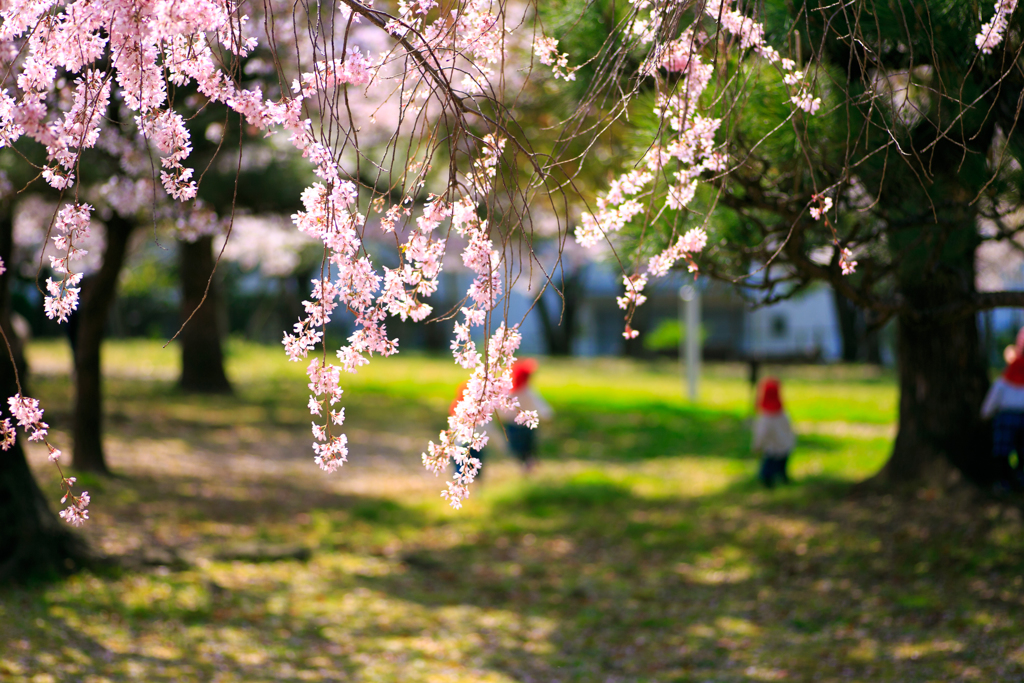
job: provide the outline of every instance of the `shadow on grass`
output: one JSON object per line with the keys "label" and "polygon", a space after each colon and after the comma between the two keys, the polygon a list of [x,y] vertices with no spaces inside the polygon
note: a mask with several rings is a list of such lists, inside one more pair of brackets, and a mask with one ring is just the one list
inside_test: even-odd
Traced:
{"label": "shadow on grass", "polygon": [[[148,581],[160,597],[141,603],[126,603],[109,588],[114,579],[110,576],[88,577],[96,590],[43,601],[31,591],[0,592],[0,604],[21,605],[16,632],[8,631],[0,667],[2,680],[100,680],[80,675],[85,672],[100,673],[103,680],[192,681],[234,680],[249,681],[352,681],[362,667],[322,636],[315,619],[293,619],[286,615],[268,615],[265,610],[266,594],[258,590],[228,590],[209,581],[197,581],[193,576],[178,574],[156,577],[138,574],[121,580],[137,591]],[[97,629],[83,626],[83,620],[114,622],[120,634],[153,641],[153,633],[191,643],[192,649],[162,645],[125,648],[124,638],[106,638],[107,644],[89,635]],[[319,645],[309,657],[297,657],[289,646],[310,641]],[[16,625],[9,622],[0,634]]]}
{"label": "shadow on grass", "polygon": [[[844,484],[828,481],[769,494],[749,492],[747,483],[720,494],[693,499],[637,497],[626,484],[593,471],[559,484],[532,484],[492,501],[492,522],[469,542],[448,546],[424,546],[405,552],[403,571],[361,578],[366,587],[435,608],[467,604],[542,616],[557,625],[546,638],[547,655],[526,664],[500,651],[489,654],[489,665],[518,680],[774,680],[822,680],[829,678],[905,681],[949,679],[969,669],[988,666],[1020,676],[1024,669],[1011,655],[1022,602],[1020,592],[1010,589],[1024,567],[1024,543],[1008,536],[1020,528],[1020,517],[1001,518],[967,501],[896,500],[889,496],[849,497]],[[998,623],[1000,646],[994,649],[990,629],[982,623]]]}
{"label": "shadow on grass", "polygon": [[160,519],[153,532],[168,534],[175,520],[195,523],[183,542],[225,544],[242,534],[272,541],[304,538],[318,548],[312,562],[216,563],[179,572],[155,571],[79,577],[53,589],[0,591],[0,637],[8,644],[2,660],[28,673],[65,671],[56,679],[82,680],[86,671],[115,679],[178,680],[429,680],[458,665],[470,681],[497,673],[515,681],[953,680],[975,670],[983,680],[1017,680],[1024,672],[1016,658],[1022,604],[1018,582],[1024,563],[1020,516],[959,500],[850,495],[838,481],[795,486],[769,493],[753,490],[747,480],[714,495],[644,497],[630,480],[593,470],[558,481],[527,482],[490,493],[476,513],[453,517],[375,497],[337,495],[274,479],[239,491],[208,489],[208,483],[192,477],[135,478],[108,484],[108,489],[127,484],[138,494],[140,523]]}

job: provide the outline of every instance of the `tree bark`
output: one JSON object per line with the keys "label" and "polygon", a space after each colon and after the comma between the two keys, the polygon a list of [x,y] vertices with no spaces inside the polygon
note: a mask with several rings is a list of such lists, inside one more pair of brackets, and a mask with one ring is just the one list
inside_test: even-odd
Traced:
{"label": "tree bark", "polygon": [[[22,445],[19,439],[10,450],[0,453],[0,585],[25,578],[65,573],[88,561],[88,550],[83,540],[66,528],[50,508],[28,465]],[[9,272],[0,276],[0,326],[10,343],[25,391],[26,378],[21,345],[10,324]],[[0,399],[7,415],[6,398],[18,393],[15,371],[5,345],[0,339]],[[0,208],[0,258],[10,267],[13,225],[9,205]]]}
{"label": "tree bark", "polygon": [[537,311],[540,317],[549,354],[553,356],[571,356],[578,326],[577,314],[583,283],[583,268],[568,274],[563,273],[561,293],[562,306],[553,310],[543,295],[537,301]]}
{"label": "tree bark", "polygon": [[898,432],[892,455],[881,474],[882,478],[893,482],[936,481],[950,471],[952,464],[971,480],[981,484],[989,483],[997,476],[999,464],[991,456],[991,435],[989,426],[980,418],[980,408],[989,386],[987,363],[980,341],[976,314],[951,316],[927,311],[940,311],[948,304],[972,299],[976,296],[974,257],[979,240],[972,215],[966,215],[960,228],[942,231],[932,224],[905,236],[927,246],[930,241],[940,248],[913,250],[905,259],[898,276],[898,287],[910,310],[897,319],[897,349],[900,395]]}
{"label": "tree bark", "polygon": [[224,368],[224,358],[222,346],[223,331],[219,311],[219,294],[215,283],[210,281],[215,269],[212,236],[204,236],[193,242],[180,241],[180,274],[183,294],[182,313],[182,322],[188,320],[180,335],[182,354],[182,372],[179,384],[184,391],[207,394],[220,394],[231,393],[232,389]]}
{"label": "tree bark", "polygon": [[900,389],[899,428],[892,455],[885,468],[885,477],[892,481],[929,480],[944,472],[946,463],[953,465],[971,479],[980,483],[990,482],[995,476],[997,464],[990,454],[992,433],[980,416],[980,408],[989,384],[974,316],[950,324],[901,318],[898,322],[899,385]]}
{"label": "tree bark", "polygon": [[115,213],[106,223],[106,245],[100,271],[83,279],[78,316],[74,360],[76,376],[76,388],[73,436],[73,466],[79,470],[103,473],[108,473],[102,442],[102,397],[101,348],[110,311],[116,296],[118,279],[126,258],[129,240],[135,225],[134,221],[120,217]]}
{"label": "tree bark", "polygon": [[833,289],[833,296],[842,344],[842,361],[849,363],[859,361],[858,354],[859,350],[858,311],[857,307],[837,290]]}

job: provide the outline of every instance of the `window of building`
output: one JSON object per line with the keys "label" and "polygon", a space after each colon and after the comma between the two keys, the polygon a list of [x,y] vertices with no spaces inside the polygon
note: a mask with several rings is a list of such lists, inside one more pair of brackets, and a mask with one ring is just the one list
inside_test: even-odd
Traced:
{"label": "window of building", "polygon": [[786,316],[780,314],[772,317],[769,325],[770,335],[774,338],[785,338],[788,334],[788,322]]}

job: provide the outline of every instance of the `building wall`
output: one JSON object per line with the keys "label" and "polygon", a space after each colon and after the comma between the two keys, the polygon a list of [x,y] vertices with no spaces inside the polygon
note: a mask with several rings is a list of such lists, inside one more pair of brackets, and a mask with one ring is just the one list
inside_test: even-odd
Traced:
{"label": "building wall", "polygon": [[842,353],[842,343],[832,290],[825,285],[814,287],[794,297],[769,306],[752,310],[747,314],[748,327],[744,342],[744,349],[748,355],[765,357],[802,356],[830,362],[840,360]]}
{"label": "building wall", "polygon": [[[709,359],[745,358],[753,355],[771,358],[813,358],[829,362],[841,357],[841,338],[831,290],[825,286],[815,287],[793,298],[767,307],[755,309],[741,299],[732,285],[701,280],[695,284],[702,293],[702,327],[705,357]],[[618,308],[615,299],[622,294],[622,274],[605,264],[586,264],[583,291],[578,305],[577,332],[572,354],[580,356],[621,355],[627,351],[642,351],[641,340],[627,343],[622,336],[625,312]],[[497,327],[506,313],[509,324],[518,324],[523,335],[520,354],[524,356],[547,354],[548,350],[540,313],[533,305],[539,287],[525,282],[525,278],[510,290],[493,317],[493,325]],[[646,291],[649,300],[638,309],[633,326],[643,334],[652,330],[663,320],[678,320],[680,313],[679,289],[685,284],[694,284],[693,275],[674,271],[666,277],[649,282]],[[422,326],[388,321],[389,332],[399,337],[401,348],[433,348],[445,351],[452,337],[454,320],[445,320],[428,335]],[[450,269],[442,276],[439,289],[429,301],[439,315],[456,308],[473,278],[463,269]],[[562,303],[557,293],[549,288],[544,295],[551,311],[560,313]],[[338,325],[350,329],[353,321],[344,313],[338,316]],[[484,336],[478,331],[475,335],[479,343]]]}

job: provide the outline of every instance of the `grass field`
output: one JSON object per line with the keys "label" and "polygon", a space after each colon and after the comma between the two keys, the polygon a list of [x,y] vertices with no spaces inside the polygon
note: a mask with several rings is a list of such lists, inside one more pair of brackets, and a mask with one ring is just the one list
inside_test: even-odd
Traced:
{"label": "grass field", "polygon": [[[286,362],[278,349],[233,343],[228,358],[237,396],[196,399],[174,390],[177,355],[152,343],[111,343],[106,350],[108,451],[115,478],[82,477],[93,495],[93,521],[84,531],[96,549],[123,558],[124,569],[0,591],[0,680],[53,681],[753,681],[1004,681],[1024,679],[1023,526],[1018,508],[923,490],[900,496],[851,492],[849,484],[878,471],[890,447],[896,399],[892,376],[861,368],[776,368],[800,437],[792,462],[793,485],[770,492],[758,489],[748,445],[751,396],[741,366],[709,367],[698,406],[683,401],[677,365],[608,360],[543,361],[536,384],[558,415],[542,428],[543,463],[529,479],[497,451],[465,509],[452,512],[438,496],[444,482],[422,471],[418,454],[441,427],[461,371],[448,360],[403,356],[372,365],[346,386],[350,463],[335,475],[322,475],[312,462],[303,368]],[[30,348],[32,391],[43,399],[61,445],[68,420],[67,352],[57,343]],[[31,456],[41,482],[56,498],[57,484],[38,449]]]}

